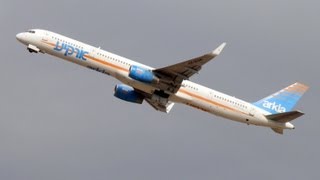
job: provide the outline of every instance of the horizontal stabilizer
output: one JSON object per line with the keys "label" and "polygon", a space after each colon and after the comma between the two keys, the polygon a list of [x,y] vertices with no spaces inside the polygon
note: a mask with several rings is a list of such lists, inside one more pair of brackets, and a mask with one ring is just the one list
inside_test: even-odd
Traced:
{"label": "horizontal stabilizer", "polygon": [[304,113],[299,111],[291,111],[289,112],[279,113],[270,115],[266,115],[266,118],[272,120],[279,122],[284,123],[291,121],[303,115],[304,115]]}
{"label": "horizontal stabilizer", "polygon": [[283,131],[285,131],[281,128],[271,128],[273,131],[279,134],[283,134]]}

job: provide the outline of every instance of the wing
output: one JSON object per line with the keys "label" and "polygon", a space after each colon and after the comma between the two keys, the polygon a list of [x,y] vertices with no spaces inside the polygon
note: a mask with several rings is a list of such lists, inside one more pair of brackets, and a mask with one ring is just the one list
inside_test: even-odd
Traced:
{"label": "wing", "polygon": [[176,64],[162,68],[157,69],[153,70],[154,74],[155,74],[159,77],[160,81],[160,83],[159,87],[161,90],[168,91],[172,93],[175,93],[180,87],[183,80],[187,80],[193,75],[201,70],[202,66],[208,62],[212,59],[220,54],[224,47],[225,47],[226,43],[222,43],[220,46],[211,52],[201,56]]}

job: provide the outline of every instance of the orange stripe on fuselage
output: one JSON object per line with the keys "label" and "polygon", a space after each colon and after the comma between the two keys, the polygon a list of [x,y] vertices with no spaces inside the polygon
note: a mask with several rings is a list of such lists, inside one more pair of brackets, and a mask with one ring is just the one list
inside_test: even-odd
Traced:
{"label": "orange stripe on fuselage", "polygon": [[114,64],[107,62],[97,58],[95,58],[89,55],[84,55],[84,57],[85,57],[101,64],[109,66],[113,68],[127,72],[129,72],[129,70],[120,66],[118,66]]}
{"label": "orange stripe on fuselage", "polygon": [[[42,41],[42,42],[48,45],[55,47],[56,45],[53,43],[47,42],[43,40]],[[61,46],[60,45],[60,47],[61,47]]]}
{"label": "orange stripe on fuselage", "polygon": [[245,113],[236,109],[233,108],[211,100],[198,95],[187,91],[183,89],[180,89],[179,92],[186,94],[198,99],[214,105],[217,106],[230,110],[236,112],[247,115],[247,113]]}

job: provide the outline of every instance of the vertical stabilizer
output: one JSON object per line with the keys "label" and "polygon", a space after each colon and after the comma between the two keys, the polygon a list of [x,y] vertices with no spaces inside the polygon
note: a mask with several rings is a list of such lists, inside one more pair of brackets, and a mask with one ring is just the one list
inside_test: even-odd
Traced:
{"label": "vertical stabilizer", "polygon": [[282,113],[286,112],[291,111],[302,96],[308,89],[309,87],[301,83],[295,83],[291,85],[267,97],[252,104],[272,114]]}

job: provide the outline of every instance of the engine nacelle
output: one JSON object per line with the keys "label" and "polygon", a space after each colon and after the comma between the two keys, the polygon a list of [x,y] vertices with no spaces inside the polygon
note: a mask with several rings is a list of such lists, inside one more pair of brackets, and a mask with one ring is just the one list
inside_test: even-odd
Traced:
{"label": "engine nacelle", "polygon": [[144,96],[137,92],[130,86],[129,86],[122,84],[118,84],[120,85],[116,85],[114,91],[114,96],[125,101],[131,102],[134,103],[142,104],[143,100],[144,100]]}
{"label": "engine nacelle", "polygon": [[138,81],[146,83],[151,83],[155,84],[159,82],[159,78],[156,77],[151,70],[141,67],[134,65],[132,65],[129,70],[129,77]]}

